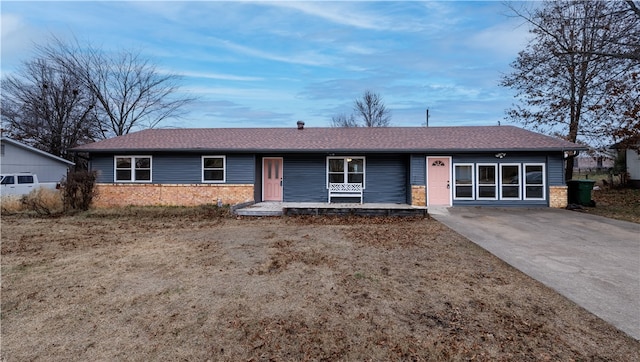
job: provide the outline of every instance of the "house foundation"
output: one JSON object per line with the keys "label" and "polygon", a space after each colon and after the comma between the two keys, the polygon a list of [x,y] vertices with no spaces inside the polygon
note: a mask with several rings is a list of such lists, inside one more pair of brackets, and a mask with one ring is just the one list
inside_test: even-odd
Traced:
{"label": "house foundation", "polygon": [[254,195],[254,187],[250,184],[96,184],[97,195],[94,199],[92,206],[99,208],[130,206],[192,206],[221,203],[232,205],[253,201]]}

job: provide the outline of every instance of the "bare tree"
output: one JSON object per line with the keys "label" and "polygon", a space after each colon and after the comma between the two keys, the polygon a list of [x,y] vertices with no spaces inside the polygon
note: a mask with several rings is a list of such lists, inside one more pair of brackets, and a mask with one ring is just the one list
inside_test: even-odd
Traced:
{"label": "bare tree", "polygon": [[348,115],[347,115],[343,113],[332,117],[332,127],[344,127],[348,128],[353,127],[358,127],[358,124],[353,115],[354,114]]}
{"label": "bare tree", "polygon": [[382,98],[380,95],[368,90],[363,93],[362,97],[354,100],[353,111],[355,112],[350,115],[340,114],[332,117],[332,127],[389,127],[391,120],[390,112],[386,107]]}
{"label": "bare tree", "polygon": [[180,77],[174,74],[161,72],[149,59],[143,57],[139,52],[121,51],[113,55],[91,45],[81,46],[78,41],[72,42],[65,42],[58,38],[53,37],[50,43],[37,47],[38,53],[56,62],[59,66],[76,75],[82,80],[86,88],[92,92],[97,101],[101,134],[103,138],[126,134],[133,130],[154,127],[167,118],[181,116],[184,112],[184,106],[192,101],[192,98],[178,96]]}
{"label": "bare tree", "polygon": [[635,13],[638,18],[640,18],[640,5],[636,2],[638,1],[630,0],[625,0],[625,1],[629,7],[630,10],[634,13]]}
{"label": "bare tree", "polygon": [[389,111],[384,104],[383,99],[380,95],[369,90],[364,92],[361,98],[354,101],[354,110],[359,117],[365,127],[389,127],[391,119]]}
{"label": "bare tree", "polygon": [[[529,23],[534,37],[525,50],[521,51],[517,59],[512,63],[513,73],[503,76],[500,84],[517,90],[516,98],[521,102],[507,111],[507,118],[537,130],[551,134],[560,131],[568,141],[576,142],[580,138],[592,144],[603,142],[603,130],[614,124],[624,124],[624,111],[620,113],[612,112],[614,108],[619,112],[629,103],[627,94],[619,90],[638,88],[631,81],[630,75],[639,71],[638,62],[626,57],[603,56],[602,50],[613,54],[616,48],[612,44],[610,33],[618,33],[629,26],[620,15],[629,13],[617,10],[623,2],[574,1],[546,1],[534,10],[520,10],[510,7],[514,12]],[[573,159],[569,157],[565,174],[567,179],[572,179]]]}
{"label": "bare tree", "polygon": [[60,69],[46,59],[37,59],[23,63],[21,71],[2,80],[2,122],[8,127],[7,132],[13,138],[60,157],[72,159],[66,150],[79,145],[95,139],[97,128],[94,108],[96,101],[92,93],[84,87],[84,83],[74,74],[64,69]]}

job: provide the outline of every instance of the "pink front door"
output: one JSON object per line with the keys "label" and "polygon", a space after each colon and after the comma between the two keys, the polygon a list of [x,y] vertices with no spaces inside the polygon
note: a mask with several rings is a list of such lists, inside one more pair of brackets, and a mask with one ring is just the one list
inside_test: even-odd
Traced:
{"label": "pink front door", "polygon": [[282,158],[263,158],[263,201],[282,201],[283,189],[282,181],[283,179],[283,162]]}
{"label": "pink front door", "polygon": [[450,157],[427,157],[427,205],[434,206],[451,206],[451,186],[450,177],[451,173],[450,168]]}

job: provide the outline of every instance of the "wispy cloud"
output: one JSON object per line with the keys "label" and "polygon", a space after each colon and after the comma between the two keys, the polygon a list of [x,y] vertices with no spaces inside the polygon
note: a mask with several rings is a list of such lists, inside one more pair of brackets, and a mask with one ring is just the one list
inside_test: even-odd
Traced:
{"label": "wispy cloud", "polygon": [[363,29],[382,30],[388,30],[392,28],[393,21],[383,15],[367,14],[361,11],[357,11],[351,3],[347,2],[294,2],[284,1],[278,2],[258,3],[260,4],[296,10],[305,14],[324,19],[334,23]]}
{"label": "wispy cloud", "polygon": [[182,76],[194,78],[213,79],[219,80],[238,81],[244,82],[251,81],[261,81],[265,79],[261,77],[242,76],[230,74],[226,74],[211,72],[180,71],[182,72],[178,73]]}
{"label": "wispy cloud", "polygon": [[513,20],[491,26],[481,30],[472,35],[465,43],[465,46],[474,49],[481,49],[493,56],[506,56],[511,58],[515,57],[520,50],[524,49],[530,37],[527,27],[522,25],[521,21],[514,19]]}
{"label": "wispy cloud", "polygon": [[270,52],[253,47],[238,44],[228,40],[214,39],[209,39],[215,43],[235,52],[253,57],[274,61],[295,64],[314,66],[326,66],[336,63],[334,58],[312,50],[306,50],[298,51],[294,50],[286,54],[278,54],[274,52]]}

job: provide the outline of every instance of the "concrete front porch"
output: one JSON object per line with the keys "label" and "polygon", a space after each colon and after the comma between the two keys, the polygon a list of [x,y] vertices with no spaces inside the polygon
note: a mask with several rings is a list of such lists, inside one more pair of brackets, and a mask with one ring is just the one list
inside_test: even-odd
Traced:
{"label": "concrete front porch", "polygon": [[351,215],[374,216],[427,216],[427,207],[412,206],[407,204],[381,203],[318,203],[296,202],[261,202],[242,208],[236,209],[235,214],[243,216],[271,216],[294,215]]}

